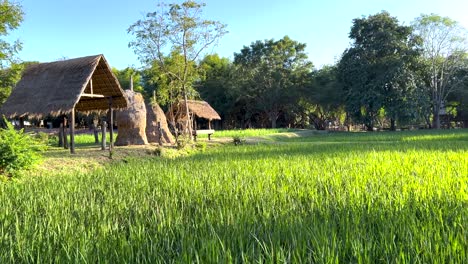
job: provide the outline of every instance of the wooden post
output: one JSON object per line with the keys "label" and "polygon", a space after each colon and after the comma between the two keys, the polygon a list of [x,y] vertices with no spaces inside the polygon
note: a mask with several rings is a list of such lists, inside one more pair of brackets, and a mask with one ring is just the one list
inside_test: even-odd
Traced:
{"label": "wooden post", "polygon": [[161,147],[162,145],[162,131],[161,124],[158,120],[157,124],[159,125],[157,126],[158,132],[158,142]]}
{"label": "wooden post", "polygon": [[103,118],[101,125],[102,132],[101,149],[104,150],[106,149],[106,133],[107,123]]}
{"label": "wooden post", "polygon": [[24,129],[25,127],[24,123],[24,119],[25,118],[21,117],[19,119],[19,127],[20,129]]}
{"label": "wooden post", "polygon": [[109,149],[111,150],[113,147],[113,116],[112,101],[112,97],[109,97],[109,128],[110,138]]}
{"label": "wooden post", "polygon": [[67,132],[66,128],[67,126],[67,121],[68,121],[65,115],[63,118],[63,140],[64,148],[67,149],[69,148]]}
{"label": "wooden post", "polygon": [[70,127],[70,152],[71,154],[75,154],[75,142],[74,138],[75,134],[75,109],[73,108],[70,114],[70,116],[71,116],[69,125]]}
{"label": "wooden post", "polygon": [[212,119],[208,120],[208,129],[211,130],[211,120]]}
{"label": "wooden post", "polygon": [[64,147],[64,131],[63,122],[60,123],[59,132],[58,147]]}
{"label": "wooden post", "polygon": [[98,124],[99,120],[94,118],[93,119],[93,132],[95,140],[95,144],[99,144],[98,126]]}

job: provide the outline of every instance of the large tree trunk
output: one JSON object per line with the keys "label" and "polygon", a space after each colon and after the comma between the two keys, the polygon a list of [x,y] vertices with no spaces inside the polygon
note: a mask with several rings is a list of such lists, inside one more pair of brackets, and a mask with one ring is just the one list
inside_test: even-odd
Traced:
{"label": "large tree trunk", "polygon": [[433,117],[432,128],[436,129],[440,129],[441,124],[440,123],[440,105],[441,105],[438,101],[435,105],[434,103],[433,112]]}
{"label": "large tree trunk", "polygon": [[278,115],[278,111],[272,111],[268,113],[268,117],[271,123],[271,128],[276,128],[277,124],[276,121],[277,123]]}
{"label": "large tree trunk", "polygon": [[188,101],[187,94],[185,90],[186,89],[184,86],[184,102],[187,119],[186,123],[186,127],[188,130],[188,136],[190,140],[191,142],[193,138],[192,129],[192,125],[190,113],[188,105]]}
{"label": "large tree trunk", "polygon": [[390,126],[390,130],[392,131],[396,131],[396,123],[394,118],[391,118],[390,121],[391,125]]}

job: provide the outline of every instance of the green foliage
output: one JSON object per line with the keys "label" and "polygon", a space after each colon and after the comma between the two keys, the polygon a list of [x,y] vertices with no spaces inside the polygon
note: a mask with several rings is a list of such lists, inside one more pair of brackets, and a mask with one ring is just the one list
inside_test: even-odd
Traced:
{"label": "green foliage", "polygon": [[196,142],[195,144],[195,148],[199,151],[203,152],[206,151],[207,147],[207,143],[205,142]]}
{"label": "green foliage", "polygon": [[246,143],[246,139],[244,137],[238,136],[233,136],[233,140],[232,141],[235,146],[241,145]]}
{"label": "green foliage", "polygon": [[341,118],[344,114],[344,95],[343,86],[338,79],[338,70],[336,66],[326,66],[321,69],[314,72],[313,71],[311,83],[303,100],[299,101],[297,108],[301,114],[303,127],[306,127],[305,121],[306,119],[305,114],[310,120],[310,121],[317,130],[323,130],[327,128],[327,123],[334,121],[340,123],[342,122]]}
{"label": "green foliage", "polygon": [[32,61],[30,62],[14,63],[10,63],[8,68],[0,68],[0,105],[2,105],[9,96],[12,90],[20,79],[23,72],[26,67],[30,65],[38,63],[39,62]]}
{"label": "green foliage", "polygon": [[130,89],[130,81],[132,77],[133,79],[133,89],[135,92],[144,93],[142,94],[146,96],[145,97],[149,98],[149,94],[145,94],[143,88],[141,84],[141,73],[137,70],[133,68],[129,67],[126,68],[122,70],[119,70],[115,68],[112,68],[112,71],[119,81],[120,84],[123,90],[124,88],[125,90]]}
{"label": "green foliage", "polygon": [[464,263],[468,256],[468,209],[468,180],[466,172],[468,165],[467,130],[441,131],[425,131],[388,133],[323,133],[304,138],[278,138],[277,144],[225,146],[177,159],[153,158],[133,159],[84,174],[41,176],[0,185],[0,256],[1,263],[26,263],[39,261],[45,263],[72,263],[77,262],[98,263],[103,260],[112,263],[164,262],[237,263],[326,263],[331,261],[339,263]]}
{"label": "green foliage", "polygon": [[[8,0],[2,0],[0,3],[0,37],[7,36],[11,30],[17,29],[23,20],[24,13],[23,13],[21,5],[19,3]],[[15,62],[16,58],[15,57],[19,50],[21,50],[21,42],[17,41],[10,43],[0,38],[0,70],[14,62]]]}
{"label": "green foliage", "polygon": [[422,41],[423,60],[422,63],[425,67],[425,71],[420,74],[428,88],[427,92],[431,99],[431,104],[433,119],[433,128],[440,128],[440,111],[450,95],[458,90],[463,89],[464,83],[468,78],[466,74],[460,74],[468,69],[467,57],[468,47],[467,30],[459,25],[457,22],[447,17],[443,17],[435,14],[423,14],[413,22],[413,27],[417,35]]}
{"label": "green foliage", "polygon": [[281,112],[296,104],[301,95],[302,90],[306,85],[311,70],[313,65],[308,59],[305,50],[306,45],[293,40],[286,36],[277,41],[272,40],[256,41],[249,46],[245,46],[240,52],[234,54],[234,63],[237,67],[238,91],[238,101],[244,101],[244,105],[255,107],[252,110],[261,112],[270,120],[272,129],[276,127],[276,122]]}
{"label": "green foliage", "polygon": [[179,136],[176,141],[176,146],[177,150],[185,150],[190,146],[191,142],[191,140],[187,137],[183,135],[181,136]]}
{"label": "green foliage", "polygon": [[358,122],[362,122],[367,126],[368,130],[372,131],[380,110],[384,108],[388,118],[394,121],[402,116],[412,114],[415,110],[411,107],[415,94],[419,93],[417,82],[411,67],[416,62],[419,55],[418,47],[419,43],[419,38],[412,38],[412,28],[400,25],[397,19],[385,11],[365,18],[358,18],[353,20],[353,25],[349,36],[354,42],[351,48],[345,51],[339,64],[338,71],[340,79],[344,86],[346,97],[346,109]]}
{"label": "green foliage", "polygon": [[9,122],[6,122],[7,127],[4,129],[0,129],[0,175],[12,176],[16,176],[20,170],[31,168],[36,163],[40,160],[41,157],[40,152],[45,150],[45,144],[43,141],[44,138],[35,139],[29,135],[25,134],[23,130],[17,131],[14,128]]}
{"label": "green foliage", "polygon": [[160,157],[164,155],[164,148],[160,146],[158,146],[153,150],[152,154],[156,156]]}
{"label": "green foliage", "polygon": [[198,97],[198,93],[194,88],[193,83],[200,78],[197,66],[194,62],[189,62],[185,65],[184,57],[179,52],[172,52],[168,56],[163,58],[165,70],[161,68],[159,64],[155,62],[148,68],[143,71],[143,85],[145,93],[148,98],[155,99],[158,104],[168,107],[176,102],[178,102],[183,99],[184,92],[183,87],[183,80],[176,78],[170,73],[175,72],[181,73],[180,72],[186,65],[187,73],[185,91],[189,100]]}
{"label": "green foliage", "polygon": [[[235,77],[235,69],[232,63],[226,58],[222,58],[215,54],[213,55],[207,55],[200,63],[200,75],[202,77],[196,86],[196,90],[198,91],[201,98],[209,103],[220,115],[222,119],[235,119],[235,105],[238,95],[234,87],[236,83]],[[226,120],[225,124],[230,121]]]}
{"label": "green foliage", "polygon": [[[157,84],[153,91],[157,89],[156,96],[163,99],[165,103],[171,104],[182,99],[186,100],[193,97],[193,83],[198,77],[198,71],[194,69],[197,61],[205,50],[215,44],[223,35],[227,33],[225,25],[217,21],[203,19],[201,15],[205,4],[189,0],[179,4],[159,4],[156,11],[148,13],[145,18],[134,23],[128,28],[128,32],[137,38],[129,43],[129,47],[132,47],[139,58],[149,69],[149,84]],[[187,136],[191,137],[191,127]],[[174,119],[169,123],[175,123]],[[188,117],[188,109],[186,109]]]}

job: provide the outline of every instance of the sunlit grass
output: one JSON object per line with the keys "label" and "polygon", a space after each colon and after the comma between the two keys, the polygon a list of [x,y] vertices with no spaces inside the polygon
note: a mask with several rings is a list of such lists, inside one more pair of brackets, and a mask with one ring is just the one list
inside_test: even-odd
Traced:
{"label": "sunlit grass", "polygon": [[[277,129],[249,129],[227,130],[216,130],[214,134],[213,133],[212,138],[216,138],[237,137],[251,137],[264,136],[278,133],[291,132],[297,131],[297,129],[275,128]],[[202,138],[207,138],[207,134],[200,134],[199,137]]]}
{"label": "sunlit grass", "polygon": [[341,133],[311,134],[305,138],[272,137],[277,143],[235,146],[227,145],[177,159],[153,158],[131,158],[88,173],[43,176],[0,185],[0,263],[36,262],[55,263],[84,262],[134,263],[183,262],[218,263],[230,262],[353,263],[465,263],[468,256],[468,145],[465,141],[468,131],[458,131],[375,133]]}

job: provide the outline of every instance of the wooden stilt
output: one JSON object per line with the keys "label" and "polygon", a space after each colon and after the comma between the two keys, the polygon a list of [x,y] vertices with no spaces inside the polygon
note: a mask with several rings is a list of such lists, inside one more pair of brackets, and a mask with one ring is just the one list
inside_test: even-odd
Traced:
{"label": "wooden stilt", "polygon": [[66,126],[67,128],[67,121],[68,121],[65,115],[63,118],[63,140],[64,148],[67,149],[69,148],[67,132]]}
{"label": "wooden stilt", "polygon": [[93,129],[94,138],[95,140],[95,144],[99,144],[100,143],[99,140],[99,132],[97,127],[96,125]]}
{"label": "wooden stilt", "polygon": [[25,127],[24,123],[24,119],[25,118],[21,117],[19,119],[19,127],[20,129],[24,129]]}
{"label": "wooden stilt", "polygon": [[209,120],[208,123],[208,129],[211,130],[211,120]]}
{"label": "wooden stilt", "polygon": [[103,118],[101,125],[102,132],[101,149],[104,150],[106,149],[106,135],[107,123]]}
{"label": "wooden stilt", "polygon": [[114,146],[114,111],[112,108],[112,97],[109,97],[109,133],[110,139],[109,146],[109,150],[113,150],[112,149]]}
{"label": "wooden stilt", "polygon": [[60,123],[59,132],[58,147],[64,147],[64,131],[63,122]]}
{"label": "wooden stilt", "polygon": [[75,154],[75,142],[74,138],[75,134],[75,109],[73,108],[70,115],[70,124],[69,122],[70,130],[70,152],[71,154]]}
{"label": "wooden stilt", "polygon": [[113,146],[113,116],[112,101],[112,97],[110,97],[109,100],[109,128],[110,138],[109,149],[112,150]]}

